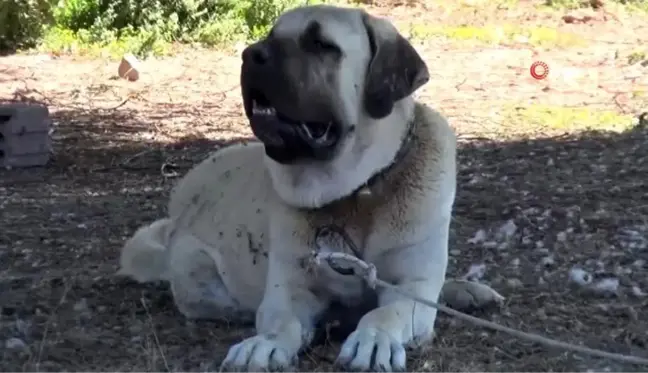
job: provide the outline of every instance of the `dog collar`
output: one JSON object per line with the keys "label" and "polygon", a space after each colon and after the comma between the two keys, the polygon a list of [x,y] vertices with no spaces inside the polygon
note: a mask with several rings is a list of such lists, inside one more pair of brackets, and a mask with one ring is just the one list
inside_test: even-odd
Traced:
{"label": "dog collar", "polygon": [[373,194],[372,187],[378,182],[384,179],[391,170],[406,157],[412,147],[412,141],[414,137],[417,120],[416,116],[409,122],[407,130],[401,142],[401,144],[391,163],[386,166],[377,172],[372,176],[362,185],[351,194],[360,197],[371,197]]}

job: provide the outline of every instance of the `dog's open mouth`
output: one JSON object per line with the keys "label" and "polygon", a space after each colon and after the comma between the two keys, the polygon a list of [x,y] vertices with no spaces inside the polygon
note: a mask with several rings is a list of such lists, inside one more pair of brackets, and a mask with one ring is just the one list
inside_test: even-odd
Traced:
{"label": "dog's open mouth", "polygon": [[273,123],[280,125],[287,125],[306,141],[320,147],[326,147],[334,144],[337,139],[333,130],[334,125],[333,121],[322,122],[302,121],[292,118],[276,109],[264,95],[257,91],[251,91],[249,97],[248,108],[251,121],[259,120],[268,124]]}

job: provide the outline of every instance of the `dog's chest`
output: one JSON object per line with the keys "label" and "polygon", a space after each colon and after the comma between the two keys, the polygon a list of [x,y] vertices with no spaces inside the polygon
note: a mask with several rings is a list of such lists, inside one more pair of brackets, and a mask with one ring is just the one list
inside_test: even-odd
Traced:
{"label": "dog's chest", "polygon": [[[376,254],[385,248],[382,244],[391,245],[390,239],[379,242],[382,238],[388,237],[375,230],[384,228],[382,222],[389,220],[385,213],[389,208],[389,201],[363,198],[350,198],[310,213],[306,217],[309,226],[313,229],[314,241],[314,249],[324,253],[337,252],[355,256],[363,260],[375,259]],[[353,274],[342,274],[330,267],[325,262],[315,272],[318,290],[325,292],[341,303],[348,306],[356,306],[375,297],[375,292],[367,287],[363,279]],[[346,263],[339,263],[343,266],[350,266]]]}
{"label": "dog's chest", "polygon": [[[313,229],[315,250],[324,253],[342,253],[364,259],[366,241],[373,227],[372,215],[364,213],[363,209],[358,209],[357,205],[340,206],[336,209],[330,209],[309,219]],[[350,268],[349,263],[342,262],[338,263],[337,270],[330,266],[325,261],[315,271],[317,288],[344,305],[352,307],[365,303],[375,297],[375,292],[367,287],[363,279],[345,270]],[[342,269],[342,273],[338,272]]]}
{"label": "dog's chest", "polygon": [[[348,265],[343,262],[337,263],[336,267],[329,266],[326,261],[322,261],[320,266],[316,268],[313,274],[316,278],[315,284],[317,291],[324,292],[329,296],[343,304],[349,306],[354,306],[363,302],[369,291],[361,278],[347,271]],[[316,234],[321,233],[315,239],[316,250],[321,253],[343,253],[354,256],[362,257],[362,248],[355,243],[361,241],[362,235],[358,228],[348,227],[344,229],[333,225],[321,227]]]}
{"label": "dog's chest", "polygon": [[315,283],[315,291],[319,293],[325,293],[331,300],[336,301],[347,307],[356,307],[371,301],[375,298],[375,291],[368,288],[362,279],[354,275],[341,275],[324,264],[313,275],[317,276]]}

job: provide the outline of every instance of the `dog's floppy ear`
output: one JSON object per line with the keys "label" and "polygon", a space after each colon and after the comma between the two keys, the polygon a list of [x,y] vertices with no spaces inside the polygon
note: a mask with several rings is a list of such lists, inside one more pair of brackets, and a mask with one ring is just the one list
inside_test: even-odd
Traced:
{"label": "dog's floppy ear", "polygon": [[408,40],[403,37],[391,23],[384,19],[373,16],[363,12],[362,18],[369,38],[372,56],[368,67],[364,90],[364,108],[370,116],[376,119],[384,118],[391,113],[395,102],[410,95],[429,80],[429,74],[426,64]]}

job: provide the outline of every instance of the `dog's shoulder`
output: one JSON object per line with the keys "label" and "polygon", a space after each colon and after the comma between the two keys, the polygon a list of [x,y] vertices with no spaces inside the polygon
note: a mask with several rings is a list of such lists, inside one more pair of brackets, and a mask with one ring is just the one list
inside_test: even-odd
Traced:
{"label": "dog's shoulder", "polygon": [[188,206],[201,204],[207,199],[213,200],[220,199],[220,196],[245,196],[248,188],[269,187],[270,183],[264,165],[264,149],[262,144],[258,142],[247,142],[230,145],[217,150],[193,168],[176,184],[171,193],[168,208],[168,212],[171,217],[179,216]]}
{"label": "dog's shoulder", "polygon": [[424,154],[434,160],[433,164],[440,161],[443,163],[454,163],[456,154],[456,137],[454,129],[451,127],[447,119],[439,112],[422,103],[416,103],[415,110],[415,119],[417,126],[420,130],[418,136],[423,146]]}
{"label": "dog's shoulder", "polygon": [[424,226],[431,220],[436,220],[441,215],[448,215],[454,202],[456,187],[456,137],[454,131],[442,114],[423,104],[416,103],[414,116],[415,124],[412,144],[408,154],[399,167],[400,172],[395,173],[388,181],[395,186],[395,192],[391,199],[390,211],[400,211],[394,217],[402,224],[416,222]]}
{"label": "dog's shoulder", "polygon": [[414,114],[414,119],[413,141],[405,159],[401,160],[400,171],[392,177],[392,182],[408,186],[406,189],[417,189],[417,191],[412,190],[413,194],[422,196],[439,192],[440,184],[453,184],[456,177],[456,137],[453,129],[443,115],[422,103],[416,103]]}

